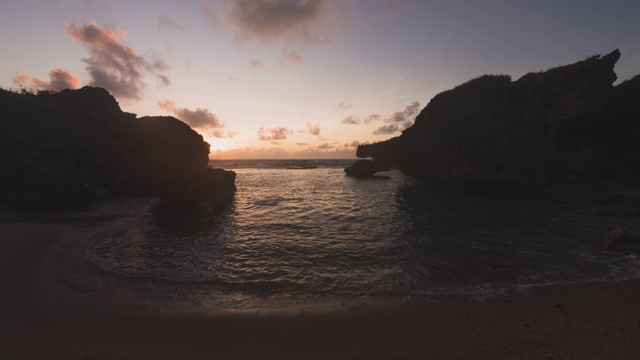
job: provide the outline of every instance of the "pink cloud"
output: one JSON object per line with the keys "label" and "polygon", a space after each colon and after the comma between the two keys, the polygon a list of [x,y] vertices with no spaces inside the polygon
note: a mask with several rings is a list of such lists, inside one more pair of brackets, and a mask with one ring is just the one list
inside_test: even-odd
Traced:
{"label": "pink cloud", "polygon": [[221,129],[214,129],[210,134],[212,137],[217,138],[232,138],[239,134],[239,132],[237,131],[233,131]]}
{"label": "pink cloud", "polygon": [[291,50],[282,50],[281,53],[281,58],[282,62],[298,63],[302,63],[303,62],[303,58],[301,54],[299,52]]}
{"label": "pink cloud", "polygon": [[22,72],[13,77],[13,83],[17,85],[26,86],[28,85],[31,79],[31,76],[24,72]]}
{"label": "pink cloud", "polygon": [[32,87],[38,89],[50,90],[55,91],[60,91],[66,89],[76,89],[79,87],[80,83],[79,79],[70,72],[56,67],[49,72],[49,80],[42,80],[38,78],[29,76],[27,73],[20,73],[13,78],[13,82],[18,85]]}
{"label": "pink cloud", "polygon": [[89,85],[105,88],[116,97],[131,99],[141,99],[142,91],[146,84],[143,80],[145,73],[155,76],[159,83],[166,86],[170,84],[169,78],[161,73],[169,67],[161,60],[151,60],[144,56],[140,55],[132,48],[123,43],[127,37],[127,33],[119,28],[113,29],[103,28],[92,22],[86,25],[78,26],[69,23],[65,25],[69,37],[73,40],[84,45],[89,52],[89,57],[82,60],[87,64],[86,68],[91,78]]}
{"label": "pink cloud", "polygon": [[171,113],[176,117],[195,129],[213,129],[210,134],[216,138],[230,138],[238,134],[238,133],[224,129],[225,124],[220,121],[218,117],[205,108],[196,108],[194,111],[186,108],[178,108],[173,100],[166,100],[164,101],[158,101],[158,106],[163,109]]}
{"label": "pink cloud", "polygon": [[263,60],[252,58],[248,61],[248,65],[250,68],[257,69],[264,69],[265,67]]}

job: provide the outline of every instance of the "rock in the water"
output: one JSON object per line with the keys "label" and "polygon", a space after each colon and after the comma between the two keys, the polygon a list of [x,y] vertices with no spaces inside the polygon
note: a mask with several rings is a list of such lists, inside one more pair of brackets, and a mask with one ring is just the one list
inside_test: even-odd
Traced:
{"label": "rock in the water", "polygon": [[601,240],[601,247],[603,250],[623,253],[628,254],[640,254],[640,237],[629,234],[622,228],[618,227],[606,234]]}
{"label": "rock in the water", "polygon": [[376,160],[357,160],[356,163],[344,169],[344,170],[348,176],[356,177],[360,178],[369,177],[373,176],[376,172],[387,171],[391,169],[393,165],[389,162],[380,161]]}
{"label": "rock in the water", "polygon": [[189,179],[179,180],[174,186],[169,188],[163,194],[161,202],[154,209],[156,213],[171,216],[194,216],[209,215],[224,209],[232,202],[236,190],[235,183],[236,173],[228,170],[207,168],[205,170],[183,175]]}
{"label": "rock in the water", "polygon": [[605,56],[597,55],[576,63],[526,75],[515,81],[505,75],[489,75],[480,77],[435,96],[416,118],[415,124],[404,131],[400,137],[377,143],[358,147],[357,156],[392,163],[405,173],[427,181],[475,185],[514,190],[535,191],[562,178],[606,176],[611,159],[618,154],[625,154],[631,160],[639,152],[637,141],[624,141],[624,148],[612,149],[616,137],[603,131],[613,113],[612,108],[620,108],[616,135],[628,139],[622,131],[640,131],[639,121],[632,116],[638,113],[637,100],[631,101],[640,81],[635,79],[616,90],[612,84],[617,78],[613,69],[621,54],[616,50]]}

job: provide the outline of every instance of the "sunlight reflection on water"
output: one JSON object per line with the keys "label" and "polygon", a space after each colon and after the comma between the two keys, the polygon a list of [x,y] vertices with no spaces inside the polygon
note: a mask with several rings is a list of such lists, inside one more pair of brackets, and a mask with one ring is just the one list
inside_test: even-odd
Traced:
{"label": "sunlight reflection on water", "polygon": [[175,224],[158,222],[151,214],[111,229],[97,237],[87,248],[86,257],[89,262],[106,272],[142,282],[163,282],[186,287],[260,296],[287,294],[295,296],[334,295],[341,296],[376,295],[404,296],[433,294],[444,289],[461,289],[486,288],[488,283],[499,286],[587,280],[609,275],[614,265],[620,262],[618,257],[603,254],[578,239],[569,239],[545,232],[557,211],[531,200],[474,198],[431,192],[425,186],[395,170],[379,178],[362,180],[346,177],[340,163],[315,169],[291,170],[284,167],[236,167],[238,189],[233,207],[221,216],[203,221]]}

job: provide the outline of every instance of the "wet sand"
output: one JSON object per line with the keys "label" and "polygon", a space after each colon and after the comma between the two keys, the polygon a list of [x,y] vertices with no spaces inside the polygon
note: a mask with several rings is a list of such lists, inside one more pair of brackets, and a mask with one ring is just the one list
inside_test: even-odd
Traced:
{"label": "wet sand", "polygon": [[640,349],[640,281],[546,287],[527,297],[515,297],[488,302],[471,302],[435,304],[406,301],[337,305],[315,312],[313,308],[284,310],[276,312],[231,312],[202,316],[153,313],[145,310],[124,310],[44,304],[37,299],[39,288],[47,286],[48,279],[38,275],[49,247],[74,229],[57,225],[0,223],[0,249],[2,256],[0,281],[2,299],[0,303],[0,359],[637,359]]}

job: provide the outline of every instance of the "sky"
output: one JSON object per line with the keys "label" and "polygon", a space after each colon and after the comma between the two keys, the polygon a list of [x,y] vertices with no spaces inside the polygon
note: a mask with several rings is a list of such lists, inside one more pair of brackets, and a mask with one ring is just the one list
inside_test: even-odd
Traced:
{"label": "sky", "polygon": [[0,0],[0,43],[3,49],[0,64],[0,87],[59,90],[89,85],[104,87],[115,97],[123,110],[142,116],[174,116],[190,125],[211,144],[211,159],[299,159],[354,158],[357,145],[381,141],[400,134],[434,95],[484,74],[509,74],[515,80],[524,74],[578,61],[596,53],[605,54],[618,48],[623,56],[616,66],[619,82],[640,73],[640,1],[552,0],[525,1],[333,0],[162,0],[144,1]]}

